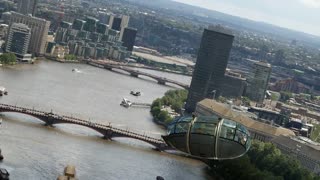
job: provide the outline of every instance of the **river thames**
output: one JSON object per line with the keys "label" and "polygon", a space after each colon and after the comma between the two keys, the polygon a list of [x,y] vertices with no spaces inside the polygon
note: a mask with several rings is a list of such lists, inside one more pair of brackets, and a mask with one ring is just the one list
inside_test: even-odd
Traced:
{"label": "river thames", "polygon": [[[55,179],[60,175],[67,164],[72,164],[76,166],[78,179],[110,180],[126,179],[151,180],[161,175],[167,180],[177,180],[210,179],[206,174],[206,166],[198,161],[162,152],[152,151],[152,146],[140,141],[124,138],[116,138],[112,141],[103,140],[100,134],[91,129],[75,125],[60,124],[53,127],[47,127],[40,121],[32,117],[15,113],[2,113],[1,117],[3,121],[0,127],[0,147],[5,158],[0,167],[6,168],[10,173],[10,179],[17,179],[32,180],[41,179],[45,180]],[[0,97],[0,103],[22,106],[57,113],[63,115],[70,115],[95,122],[109,124],[121,128],[135,131],[159,138],[161,134],[165,134],[165,130],[153,122],[148,108],[124,108],[119,105],[123,97],[136,102],[151,103],[154,99],[162,96],[166,91],[175,87],[158,85],[153,79],[140,79],[102,69],[97,68],[82,64],[64,64],[48,61],[42,61],[33,65],[21,65],[0,68],[0,86],[5,86],[9,92],[8,96]],[[152,71],[152,73],[190,84],[190,77]],[[131,90],[138,90],[142,92],[142,97],[134,97],[129,94]],[[72,68],[77,68],[80,72],[72,72]]]}

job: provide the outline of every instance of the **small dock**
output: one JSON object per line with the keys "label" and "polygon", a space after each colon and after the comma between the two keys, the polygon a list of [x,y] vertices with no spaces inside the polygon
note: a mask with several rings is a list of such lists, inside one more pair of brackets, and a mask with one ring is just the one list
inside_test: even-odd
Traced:
{"label": "small dock", "polygon": [[147,103],[144,103],[132,102],[132,105],[130,106],[140,106],[147,107],[151,107],[151,104]]}

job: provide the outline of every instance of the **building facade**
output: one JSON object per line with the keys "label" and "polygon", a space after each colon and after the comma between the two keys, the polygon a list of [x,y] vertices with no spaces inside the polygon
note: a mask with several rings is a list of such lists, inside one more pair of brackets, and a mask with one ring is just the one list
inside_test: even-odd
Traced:
{"label": "building facade", "polygon": [[15,54],[19,56],[23,56],[27,53],[29,45],[31,35],[31,31],[29,27],[27,25],[19,23],[13,23],[10,27],[6,43],[6,52],[10,52]]}
{"label": "building facade", "polygon": [[137,29],[129,28],[125,28],[124,31],[121,41],[123,42],[123,46],[127,48],[128,51],[132,52],[133,50],[133,49],[135,42],[137,31]]}
{"label": "building facade", "polygon": [[320,144],[318,143],[313,142],[307,138],[299,137],[292,138],[292,137],[279,136],[271,140],[271,142],[281,150],[281,152],[287,155],[297,159],[301,164],[304,167],[317,175],[320,175]]}
{"label": "building facade", "polygon": [[221,89],[221,96],[229,98],[238,98],[242,96],[243,96],[244,93],[247,86],[247,83],[245,78],[243,78],[240,74],[229,71],[227,71],[224,77],[224,80]]}
{"label": "building facade", "polygon": [[10,23],[10,24],[17,23],[21,23],[27,25],[31,30],[31,35],[29,48],[29,52],[36,55],[43,55],[45,52],[45,47],[47,39],[50,23],[50,22],[43,19],[30,16],[27,16],[19,13],[13,12],[11,12]]}
{"label": "building facade", "polygon": [[278,81],[271,87],[271,90],[279,92],[283,91],[288,92],[299,94],[302,93],[309,93],[311,92],[311,88],[295,80],[296,79],[288,78],[290,79],[286,79]]}
{"label": "building facade", "polygon": [[228,62],[230,51],[231,50],[234,37],[230,30],[225,29],[220,26],[216,26],[209,29],[205,29],[203,34],[201,43],[193,75],[188,97],[187,102],[185,107],[187,112],[194,112],[197,103],[205,98],[214,98],[218,96],[221,92],[221,88],[224,78],[224,76]]}
{"label": "building facade", "polygon": [[18,0],[17,7],[17,12],[22,14],[27,15],[32,14],[30,15],[35,16],[36,11],[37,7],[37,1],[39,0]]}
{"label": "building facade", "polygon": [[251,100],[256,102],[259,103],[263,103],[267,89],[271,73],[272,69],[270,64],[263,62],[255,62],[253,65],[251,74],[249,75],[248,80],[248,85],[247,89],[246,94]]}

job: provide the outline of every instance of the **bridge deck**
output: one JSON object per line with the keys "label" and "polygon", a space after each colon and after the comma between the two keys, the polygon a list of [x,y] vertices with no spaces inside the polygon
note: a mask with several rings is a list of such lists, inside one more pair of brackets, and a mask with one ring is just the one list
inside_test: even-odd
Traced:
{"label": "bridge deck", "polygon": [[119,65],[115,65],[106,63],[94,62],[88,62],[88,64],[98,67],[102,67],[102,66],[108,69],[110,69],[114,68],[122,70],[127,72],[131,74],[137,75],[141,75],[149,77],[154,79],[158,81],[158,82],[171,83],[179,86],[183,88],[188,89],[189,87],[189,85],[173,80],[162,77],[152,74],[144,72],[143,72],[129,68]]}
{"label": "bridge deck", "polygon": [[110,126],[112,125],[107,125],[99,123],[94,123],[90,121],[79,119],[79,118],[62,115],[55,114],[51,112],[46,112],[28,108],[21,107],[10,105],[4,104],[0,104],[0,112],[14,112],[26,114],[31,115],[37,117],[47,117],[53,119],[58,120],[63,123],[67,123],[81,125],[92,128],[92,129],[105,130],[110,130],[114,133],[116,133],[125,137],[129,137],[147,142],[154,144],[158,144],[161,145],[165,144],[163,140],[140,134],[135,132],[117,128]]}

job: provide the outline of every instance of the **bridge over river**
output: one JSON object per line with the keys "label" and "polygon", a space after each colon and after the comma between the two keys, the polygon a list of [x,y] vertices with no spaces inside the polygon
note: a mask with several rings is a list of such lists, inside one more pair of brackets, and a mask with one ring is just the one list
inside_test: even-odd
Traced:
{"label": "bridge over river", "polygon": [[127,130],[116,128],[111,126],[110,124],[108,125],[98,123],[94,123],[90,121],[79,119],[79,118],[62,115],[57,114],[50,112],[41,111],[24,107],[20,107],[6,104],[0,104],[0,112],[9,112],[20,113],[32,116],[42,121],[47,125],[51,126],[55,124],[64,124],[62,123],[70,124],[74,124],[87,127],[92,129],[102,134],[105,139],[111,139],[115,137],[120,137],[131,138],[146,142],[152,145],[159,150],[164,150],[169,149],[165,142],[161,139],[154,138]]}
{"label": "bridge over river", "polygon": [[128,72],[131,76],[135,77],[144,76],[149,77],[156,80],[159,83],[157,84],[167,85],[165,84],[170,83],[176,85],[177,85],[185,89],[189,89],[189,85],[173,80],[172,80],[162,77],[148,73],[136,70],[123,66],[115,64],[107,63],[103,63],[95,61],[87,61],[88,64],[98,67],[103,68],[110,70],[117,69],[122,70]]}

